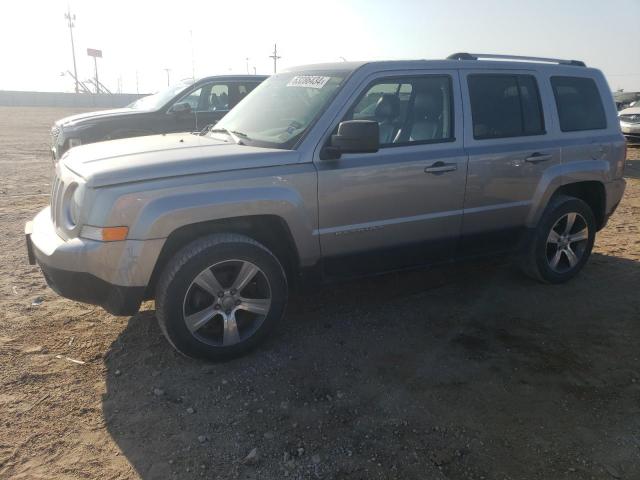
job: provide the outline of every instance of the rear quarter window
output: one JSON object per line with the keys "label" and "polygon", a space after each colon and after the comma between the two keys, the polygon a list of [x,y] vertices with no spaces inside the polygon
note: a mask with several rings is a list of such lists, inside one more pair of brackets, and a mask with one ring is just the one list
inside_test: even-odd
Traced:
{"label": "rear quarter window", "polygon": [[601,97],[595,81],[591,78],[579,77],[564,77],[556,76],[551,78],[551,83],[557,107],[561,131],[566,132],[605,129],[607,126],[606,119]]}

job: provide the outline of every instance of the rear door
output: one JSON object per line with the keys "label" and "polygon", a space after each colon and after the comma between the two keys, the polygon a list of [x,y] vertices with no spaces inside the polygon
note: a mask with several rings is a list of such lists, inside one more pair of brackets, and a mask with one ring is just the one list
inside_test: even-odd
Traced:
{"label": "rear door", "polygon": [[451,257],[460,231],[467,159],[463,149],[461,117],[462,109],[457,72],[448,70],[420,73],[388,74],[371,77],[363,83],[355,99],[336,120],[333,131],[342,120],[365,119],[378,121],[380,128],[380,149],[377,153],[344,154],[338,160],[317,160],[318,175],[319,235],[326,274],[331,276],[363,274],[445,260]]}
{"label": "rear door", "polygon": [[462,256],[507,251],[515,247],[524,232],[527,218],[538,186],[546,170],[560,164],[561,160],[559,148],[547,131],[553,120],[550,115],[548,105],[542,99],[551,97],[550,88],[536,71],[522,70],[504,70],[488,71],[462,70],[461,75],[465,108],[465,146],[469,159],[461,239],[458,254]]}
{"label": "rear door", "polygon": [[[597,160],[607,160],[613,164],[618,158],[622,141],[618,131],[619,120],[611,111],[606,112],[603,102],[602,97],[609,94],[606,83],[599,86],[596,78],[585,76],[551,75],[549,79],[553,92],[559,120],[559,129],[558,135],[562,149],[563,163]],[[609,110],[613,109],[609,103]],[[606,120],[609,112],[609,121]],[[569,178],[565,180],[575,180]]]}

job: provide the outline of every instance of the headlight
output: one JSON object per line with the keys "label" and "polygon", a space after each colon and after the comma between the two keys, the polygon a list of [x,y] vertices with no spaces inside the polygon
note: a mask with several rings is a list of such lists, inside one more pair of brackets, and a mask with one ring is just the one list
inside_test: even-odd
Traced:
{"label": "headlight", "polygon": [[624,115],[619,115],[620,122],[621,121],[627,123],[640,123],[640,114],[622,114]]}
{"label": "headlight", "polygon": [[65,192],[65,196],[63,205],[64,217],[67,229],[71,230],[75,228],[80,220],[83,191],[83,188],[73,181],[67,188]]}
{"label": "headlight", "polygon": [[82,144],[81,139],[77,138],[69,138],[68,141],[69,148],[74,148],[72,147],[78,146]]}

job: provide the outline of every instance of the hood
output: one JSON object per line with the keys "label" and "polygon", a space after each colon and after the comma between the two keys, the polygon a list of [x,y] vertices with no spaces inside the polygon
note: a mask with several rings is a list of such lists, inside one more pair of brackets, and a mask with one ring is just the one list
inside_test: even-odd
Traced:
{"label": "hood", "polygon": [[634,107],[636,106],[632,107],[626,108],[618,112],[618,115],[636,115],[640,114],[640,107]]}
{"label": "hood", "polygon": [[119,108],[116,109],[96,111],[78,114],[62,118],[56,121],[55,125],[59,127],[73,126],[74,124],[88,120],[97,119],[117,117],[125,115],[138,114],[145,113],[145,111],[128,108]]}
{"label": "hood", "polygon": [[178,133],[131,138],[95,143],[76,147],[67,152],[61,159],[65,167],[84,178],[88,186],[95,187],[188,175],[204,174],[214,172],[292,164],[299,162],[299,155],[296,151],[262,148],[223,142],[204,136],[195,135],[188,133]]}

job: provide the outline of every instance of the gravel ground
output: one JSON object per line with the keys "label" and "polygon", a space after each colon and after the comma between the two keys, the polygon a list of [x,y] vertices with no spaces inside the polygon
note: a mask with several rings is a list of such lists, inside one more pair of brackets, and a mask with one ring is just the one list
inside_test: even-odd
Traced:
{"label": "gravel ground", "polygon": [[159,333],[151,302],[134,318],[113,317],[96,308],[59,298],[46,285],[37,268],[27,265],[22,225],[48,202],[50,163],[47,147],[49,125],[71,110],[35,108],[0,108],[0,391],[0,478],[210,479],[640,479],[640,219],[640,149],[629,148],[627,193],[615,216],[598,236],[593,257],[581,275],[567,285],[547,286],[531,282],[503,260],[476,262],[325,287],[292,300],[286,317],[263,347],[246,357],[224,364],[206,364],[177,356]]}

